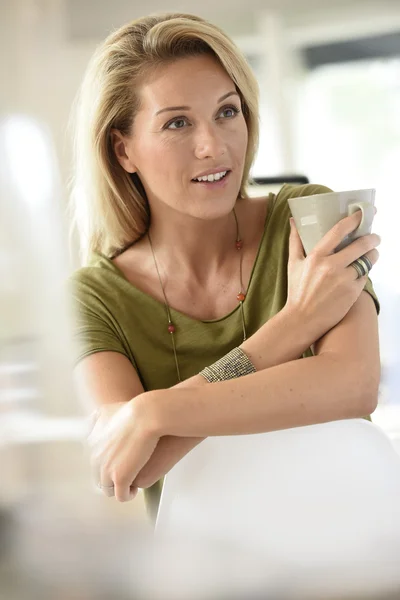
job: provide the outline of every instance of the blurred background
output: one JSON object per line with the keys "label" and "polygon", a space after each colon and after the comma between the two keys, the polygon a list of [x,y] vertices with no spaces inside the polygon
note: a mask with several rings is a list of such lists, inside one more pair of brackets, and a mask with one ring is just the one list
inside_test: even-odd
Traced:
{"label": "blurred background", "polygon": [[[67,274],[79,266],[77,240],[68,238],[67,185],[71,172],[71,143],[67,127],[71,106],[91,54],[108,33],[128,21],[153,12],[172,11],[193,12],[221,26],[243,50],[258,79],[261,93],[261,144],[252,174],[256,177],[283,177],[298,174],[337,190],[373,187],[377,189],[374,230],[381,235],[380,259],[371,276],[381,302],[380,326],[382,371],[379,405],[373,420],[384,428],[400,451],[400,276],[399,264],[400,206],[398,174],[400,163],[400,0],[202,0],[135,0],[0,0],[0,425],[0,509],[6,517],[0,520],[0,538],[6,545],[9,523],[22,523],[20,543],[26,548],[24,535],[30,538],[29,572],[34,577],[49,571],[47,561],[31,561],[33,555],[51,551],[65,533],[53,526],[57,515],[71,520],[70,536],[94,535],[94,522],[101,522],[103,535],[120,530],[129,537],[130,528],[146,522],[142,500],[122,505],[101,496],[90,482],[82,442],[85,431],[83,412],[75,396],[71,379],[72,359],[68,309],[63,287]],[[99,592],[79,587],[65,598],[101,598]],[[5,566],[3,582],[13,579]],[[11,587],[1,598],[12,599]],[[104,558],[97,544],[99,565]],[[48,577],[46,590],[56,584]],[[36,547],[31,540],[46,539]]]}

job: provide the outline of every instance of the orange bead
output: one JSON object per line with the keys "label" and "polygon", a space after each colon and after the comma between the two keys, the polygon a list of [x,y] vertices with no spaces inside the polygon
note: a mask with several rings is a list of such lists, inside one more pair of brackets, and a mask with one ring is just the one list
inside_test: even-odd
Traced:
{"label": "orange bead", "polygon": [[172,324],[171,323],[168,327],[168,329],[169,333],[173,334],[175,331],[175,326]]}
{"label": "orange bead", "polygon": [[244,301],[246,297],[244,293],[239,293],[237,296],[238,301],[242,302]]}

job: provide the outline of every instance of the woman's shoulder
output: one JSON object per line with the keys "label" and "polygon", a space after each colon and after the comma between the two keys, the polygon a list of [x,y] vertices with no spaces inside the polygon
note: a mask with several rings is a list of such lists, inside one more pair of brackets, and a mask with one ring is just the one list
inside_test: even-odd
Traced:
{"label": "woman's shoulder", "polygon": [[270,205],[271,219],[276,225],[276,221],[284,220],[288,220],[291,215],[291,213],[288,200],[291,199],[332,192],[332,189],[326,186],[319,184],[310,183],[301,185],[293,184],[284,184],[276,194],[272,194]]}
{"label": "woman's shoulder", "polygon": [[329,187],[319,184],[310,183],[301,185],[291,184],[283,184],[281,188],[275,193],[271,193],[267,196],[259,197],[255,196],[247,198],[243,210],[248,214],[254,215],[252,220],[253,226],[262,227],[264,231],[268,231],[267,237],[269,241],[273,238],[279,237],[284,238],[288,237],[290,231],[289,220],[291,213],[288,201],[290,199],[319,194],[328,193],[332,191]]}
{"label": "woman's shoulder", "polygon": [[78,283],[82,283],[99,280],[106,280],[111,276],[115,276],[119,274],[119,270],[114,264],[113,260],[100,253],[92,252],[84,265],[74,270],[70,275],[69,279],[74,282]]}
{"label": "woman's shoulder", "polygon": [[282,206],[286,204],[288,199],[332,192],[332,189],[324,185],[312,183],[302,184],[301,185],[295,184],[284,183],[280,189],[275,193],[271,193],[266,196],[256,196],[256,195],[245,198],[248,205],[253,207],[255,211],[260,211],[265,204],[269,210],[273,207]]}
{"label": "woman's shoulder", "polygon": [[244,199],[244,210],[258,216],[259,219],[263,214],[267,218],[267,213],[284,208],[288,208],[287,200],[298,197],[332,192],[332,189],[324,185],[311,183],[301,185],[285,183],[276,193],[271,192],[266,196],[259,196],[255,194]]}
{"label": "woman's shoulder", "polygon": [[141,251],[136,252],[136,244],[115,257],[109,258],[102,254],[93,252],[88,259],[85,265],[75,270],[69,277],[69,287],[73,296],[81,302],[95,306],[107,307],[117,313],[124,310],[128,302],[139,301],[143,305],[152,294],[152,288],[148,280],[148,262]]}
{"label": "woman's shoulder", "polygon": [[67,283],[69,290],[74,297],[86,302],[91,301],[101,301],[110,295],[114,297],[118,286],[118,281],[122,281],[121,274],[110,259],[101,254],[93,252],[89,257],[85,265],[76,269],[69,275]]}
{"label": "woman's shoulder", "polygon": [[283,204],[289,199],[314,195],[332,192],[332,189],[326,186],[319,184],[310,183],[301,185],[291,184],[284,184],[276,196],[276,204]]}

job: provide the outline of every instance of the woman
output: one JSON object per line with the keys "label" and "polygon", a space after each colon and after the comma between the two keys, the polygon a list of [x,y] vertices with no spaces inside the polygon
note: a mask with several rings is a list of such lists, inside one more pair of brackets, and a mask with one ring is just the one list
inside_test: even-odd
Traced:
{"label": "woman", "polygon": [[98,407],[90,440],[102,491],[122,502],[134,498],[138,487],[146,488],[146,497],[153,514],[157,511],[162,478],[176,463],[206,436],[256,433],[367,415],[375,409],[380,375],[377,318],[379,306],[370,280],[351,264],[364,254],[375,265],[380,237],[371,233],[334,254],[339,242],[360,224],[360,212],[343,220],[326,235],[311,254],[305,258],[299,235],[290,221],[288,198],[331,191],[320,185],[284,186],[277,195],[249,199],[246,190],[258,140],[258,92],[256,80],[239,50],[220,29],[193,15],[170,14],[142,18],[111,34],[95,54],[86,73],[77,104],[75,204],[86,265],[72,276],[79,353],[76,374],[83,395]]}

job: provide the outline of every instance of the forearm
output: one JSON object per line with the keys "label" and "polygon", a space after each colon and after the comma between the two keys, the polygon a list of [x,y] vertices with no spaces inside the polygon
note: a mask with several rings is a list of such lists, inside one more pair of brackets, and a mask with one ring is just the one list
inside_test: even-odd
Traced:
{"label": "forearm", "polygon": [[[263,326],[241,346],[255,366],[258,371],[298,358],[315,341],[310,327],[302,320],[284,308]],[[205,436],[185,436],[163,435],[160,440],[150,460],[137,478],[137,486],[142,487],[148,487],[170,470],[175,464],[203,440]],[[170,391],[196,388],[201,389],[208,385],[207,393],[210,385],[202,375],[196,375],[172,387]]]}
{"label": "forearm", "polygon": [[[258,371],[291,361],[301,357],[304,352],[325,332],[316,332],[315,328],[285,307],[269,320],[240,346],[252,362]],[[196,375],[176,385],[173,389],[207,385],[206,380],[200,375]]]}
{"label": "forearm", "polygon": [[202,437],[222,435],[251,434],[301,426],[345,418],[360,417],[368,413],[374,401],[369,395],[367,382],[363,383],[358,376],[358,369],[353,369],[351,365],[343,366],[343,362],[333,355],[325,354],[276,366],[239,379],[210,384],[207,389],[195,388],[155,392],[153,400],[160,427],[164,434],[179,436]]}

